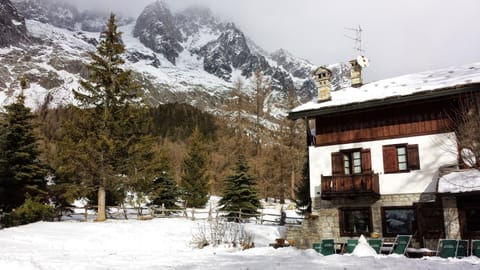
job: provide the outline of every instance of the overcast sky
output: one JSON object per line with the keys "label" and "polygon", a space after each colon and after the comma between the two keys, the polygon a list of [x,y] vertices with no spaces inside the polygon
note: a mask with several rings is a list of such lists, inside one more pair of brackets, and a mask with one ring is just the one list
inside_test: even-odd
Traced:
{"label": "overcast sky", "polygon": [[[345,62],[356,57],[359,53],[354,50],[355,42],[345,36],[355,36],[355,32],[347,29],[362,26],[362,47],[370,61],[370,67],[364,71],[366,82],[414,72],[476,62],[480,61],[480,0],[470,0],[441,1],[437,0],[406,0],[396,1],[374,0],[195,0],[167,0],[172,10],[181,10],[192,4],[201,4],[207,6],[216,14],[225,19],[232,21],[259,45],[270,52],[283,47],[296,56],[306,59],[316,65],[324,65],[340,62]],[[62,0],[79,5],[86,9],[99,9],[130,14],[134,16],[138,15],[145,6],[155,0]]]}

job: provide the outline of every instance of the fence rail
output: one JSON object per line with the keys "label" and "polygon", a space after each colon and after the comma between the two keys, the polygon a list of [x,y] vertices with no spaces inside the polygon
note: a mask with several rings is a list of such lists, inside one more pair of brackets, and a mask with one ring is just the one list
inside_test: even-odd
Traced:
{"label": "fence rail", "polygon": [[[267,213],[262,209],[256,214],[247,213],[240,211],[223,212],[212,208],[210,209],[183,208],[177,209],[168,209],[161,207],[132,207],[110,206],[105,208],[107,209],[107,218],[112,219],[140,219],[163,218],[185,218],[193,220],[206,220],[225,219],[231,221],[246,223],[268,224],[283,225],[287,224],[292,225],[298,225],[302,223],[304,218],[297,216],[288,217],[285,212],[278,210],[278,214],[272,213]],[[58,220],[65,219],[73,219],[86,221],[95,219],[97,215],[96,210],[97,206],[89,206],[85,207],[66,207],[57,213]]]}

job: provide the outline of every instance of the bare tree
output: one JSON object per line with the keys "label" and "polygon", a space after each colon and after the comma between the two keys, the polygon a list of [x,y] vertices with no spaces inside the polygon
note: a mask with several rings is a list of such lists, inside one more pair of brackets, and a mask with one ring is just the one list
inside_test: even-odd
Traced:
{"label": "bare tree", "polygon": [[455,131],[458,145],[461,150],[461,157],[464,163],[471,167],[480,167],[479,156],[480,158],[480,93],[473,92],[460,98],[458,109],[454,111],[451,121]]}

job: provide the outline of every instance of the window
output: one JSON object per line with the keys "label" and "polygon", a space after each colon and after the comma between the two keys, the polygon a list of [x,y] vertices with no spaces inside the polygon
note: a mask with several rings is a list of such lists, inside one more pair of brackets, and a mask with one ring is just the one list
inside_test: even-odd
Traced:
{"label": "window", "polygon": [[415,222],[415,211],[413,207],[382,207],[382,213],[383,235],[388,237],[392,237],[398,234],[407,234],[411,235],[415,233],[416,229]]}
{"label": "window", "polygon": [[354,174],[358,174],[362,172],[361,169],[361,158],[360,151],[353,151],[351,152],[343,152],[344,170],[344,174],[347,175]]}
{"label": "window", "polygon": [[398,168],[399,171],[406,171],[407,169],[407,154],[406,147],[404,146],[397,146],[396,149],[397,152]]}
{"label": "window", "polygon": [[372,229],[371,209],[367,207],[363,208],[340,208],[339,211],[340,233],[341,236],[360,236],[361,234],[365,234],[369,235]]}
{"label": "window", "polygon": [[332,153],[332,175],[346,175],[359,174],[371,171],[371,166],[370,149],[352,149],[350,150],[343,150],[339,152]]}
{"label": "window", "polygon": [[460,225],[462,232],[462,238],[480,238],[480,196],[467,196],[457,197],[457,203],[459,211],[459,219]]}
{"label": "window", "polygon": [[418,150],[418,145],[412,145],[402,144],[400,145],[389,145],[383,146],[383,154],[384,168],[384,172],[388,173],[407,172],[411,170],[416,170],[420,169],[419,155]]}

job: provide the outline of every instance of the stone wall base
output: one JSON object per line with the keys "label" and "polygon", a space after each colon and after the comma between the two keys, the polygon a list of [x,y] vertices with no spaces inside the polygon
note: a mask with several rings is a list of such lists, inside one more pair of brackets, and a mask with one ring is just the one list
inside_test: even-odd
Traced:
{"label": "stone wall base", "polygon": [[[373,232],[378,233],[383,239],[382,228],[382,223],[381,208],[395,206],[412,206],[417,202],[426,202],[435,200],[435,195],[432,193],[416,193],[414,194],[406,194],[382,195],[377,201],[371,198],[355,199],[342,198],[329,201],[318,198],[314,198],[314,209],[312,214],[303,222],[301,226],[289,226],[287,229],[287,239],[291,239],[295,241],[297,247],[302,248],[311,248],[313,243],[325,238],[333,238],[337,241],[344,242],[352,237],[344,237],[340,236],[339,212],[338,209],[342,207],[370,207],[372,211],[372,216]],[[419,244],[415,243],[411,243],[414,247]],[[385,240],[394,240],[388,238]]]}

